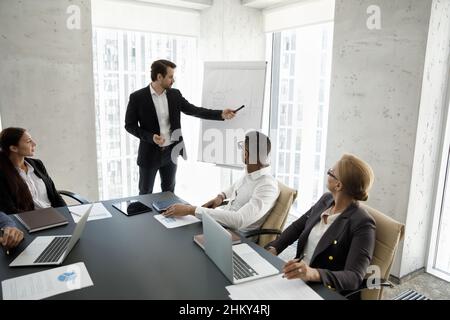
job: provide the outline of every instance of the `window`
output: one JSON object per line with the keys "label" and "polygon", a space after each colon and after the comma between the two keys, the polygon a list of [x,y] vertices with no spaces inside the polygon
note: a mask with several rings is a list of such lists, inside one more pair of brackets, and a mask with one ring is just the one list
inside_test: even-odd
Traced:
{"label": "window", "polygon": [[427,265],[427,272],[450,282],[450,116],[448,116],[443,148],[444,152],[441,163],[440,170],[440,175],[438,183],[436,200],[429,254]]}
{"label": "window", "polygon": [[325,153],[329,97],[333,23],[323,23],[274,33],[272,41],[272,74],[271,111],[271,135],[274,153],[274,169],[276,177],[290,186],[301,190],[301,195],[293,206],[293,213],[299,215],[303,213],[314,203],[323,192],[325,167]]}
{"label": "window", "polygon": [[300,174],[300,168],[301,158],[301,154],[300,152],[296,152],[295,157],[294,175],[297,176]]}
{"label": "window", "polygon": [[[198,76],[196,50],[197,43],[196,38],[101,28],[94,28],[93,33],[94,72],[96,115],[97,154],[99,179],[99,193],[101,199],[119,198],[138,194],[138,186],[139,170],[136,164],[137,151],[139,140],[124,130],[124,119],[129,96],[132,92],[149,84],[150,80],[150,66],[153,60],[160,59],[168,59],[177,63],[176,80],[176,87],[181,89],[185,97],[192,98],[197,87],[196,75]],[[156,181],[154,191],[158,189],[159,185]],[[186,132],[193,131],[185,127]],[[191,149],[189,154],[195,154]]]}

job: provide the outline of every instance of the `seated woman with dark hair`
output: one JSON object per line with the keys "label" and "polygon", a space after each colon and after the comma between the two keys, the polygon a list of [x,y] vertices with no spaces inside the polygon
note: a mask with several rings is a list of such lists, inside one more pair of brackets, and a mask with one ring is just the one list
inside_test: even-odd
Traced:
{"label": "seated woman with dark hair", "polygon": [[56,189],[41,160],[31,158],[34,154],[36,144],[32,139],[29,133],[25,129],[12,127],[2,130],[0,136],[0,211],[10,214],[33,210],[42,208],[66,206],[66,204]]}
{"label": "seated woman with dark hair", "polygon": [[359,206],[359,201],[366,201],[368,197],[368,192],[373,182],[373,172],[369,165],[360,159],[352,155],[344,155],[328,172],[327,187],[330,192],[323,195],[313,207],[284,231],[278,239],[268,244],[265,248],[276,255],[280,253],[298,239],[296,258],[287,262],[283,268],[284,276],[288,279],[301,279],[305,281],[321,282],[328,288],[337,290],[343,294],[358,289],[362,283],[373,254],[375,243],[375,221],[365,210]]}

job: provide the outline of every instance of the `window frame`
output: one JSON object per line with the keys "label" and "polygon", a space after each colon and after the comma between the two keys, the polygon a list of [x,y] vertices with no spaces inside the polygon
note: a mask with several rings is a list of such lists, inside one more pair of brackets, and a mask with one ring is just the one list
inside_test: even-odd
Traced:
{"label": "window frame", "polygon": [[436,267],[437,256],[438,252],[438,242],[440,237],[442,216],[446,213],[443,212],[444,201],[450,201],[450,190],[448,194],[449,199],[446,199],[446,194],[447,188],[450,188],[450,115],[449,111],[450,103],[450,83],[449,81],[445,102],[448,107],[446,109],[447,114],[444,117],[444,131],[442,139],[441,149],[439,162],[439,170],[437,176],[438,179],[435,194],[434,208],[433,213],[431,231],[429,241],[428,252],[426,266],[426,272],[446,281],[450,282],[450,270],[447,272]]}

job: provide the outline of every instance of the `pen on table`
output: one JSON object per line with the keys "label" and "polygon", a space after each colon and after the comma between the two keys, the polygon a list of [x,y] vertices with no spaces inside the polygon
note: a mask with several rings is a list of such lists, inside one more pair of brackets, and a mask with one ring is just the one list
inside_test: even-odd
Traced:
{"label": "pen on table", "polygon": [[[302,254],[300,257],[293,259],[298,261],[297,262],[297,263],[302,261],[304,259],[305,255],[306,254]],[[285,278],[285,276],[283,273],[282,278]]]}

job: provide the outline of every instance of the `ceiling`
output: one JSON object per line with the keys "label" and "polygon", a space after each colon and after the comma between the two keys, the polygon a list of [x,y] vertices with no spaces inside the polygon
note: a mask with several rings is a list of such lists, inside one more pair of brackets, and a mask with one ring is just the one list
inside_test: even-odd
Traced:
{"label": "ceiling", "polygon": [[[227,1],[225,0],[130,0],[135,2],[146,3],[183,8],[199,10],[203,10],[208,8],[212,6],[214,1]],[[281,6],[292,3],[304,1],[309,1],[307,0],[241,0],[242,5],[253,8],[262,10]]]}

